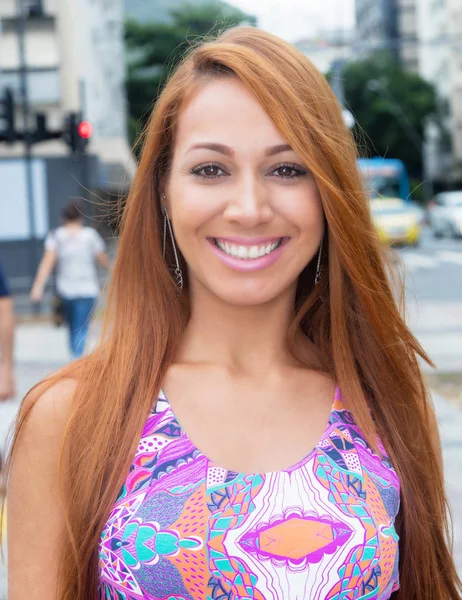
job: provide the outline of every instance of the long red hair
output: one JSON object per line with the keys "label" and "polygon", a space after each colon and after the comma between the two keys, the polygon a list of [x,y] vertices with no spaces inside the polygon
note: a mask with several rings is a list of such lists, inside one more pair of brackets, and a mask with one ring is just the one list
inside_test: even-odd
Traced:
{"label": "long red hair", "polygon": [[399,516],[401,588],[394,597],[404,600],[458,600],[461,587],[452,559],[449,524],[438,433],[434,413],[417,358],[431,362],[408,328],[399,311],[356,164],[356,149],[332,90],[310,61],[291,45],[261,30],[244,27],[230,30],[192,49],[174,72],[157,101],[147,127],[140,164],[123,212],[118,252],[110,286],[102,342],[94,353],[48,378],[27,395],[21,407],[7,466],[7,474],[17,438],[32,407],[46,388],[63,378],[75,378],[78,383],[63,444],[60,474],[61,500],[66,522],[60,557],[59,600],[86,600],[97,597],[99,536],[131,465],[145,421],[163,381],[188,318],[187,280],[180,300],[161,252],[162,219],[159,197],[169,174],[178,117],[183,105],[198,86],[213,77],[238,77],[251,91],[315,177],[320,192],[327,226],[324,277],[315,288],[311,263],[300,276],[292,325],[288,332],[290,343],[300,328],[319,348],[327,372],[334,378],[369,443],[377,450],[377,433],[383,441],[401,480],[401,500]]}

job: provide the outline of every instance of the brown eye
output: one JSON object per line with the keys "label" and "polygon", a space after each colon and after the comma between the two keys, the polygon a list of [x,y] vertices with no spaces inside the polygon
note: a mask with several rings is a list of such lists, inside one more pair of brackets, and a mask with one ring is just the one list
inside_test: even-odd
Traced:
{"label": "brown eye", "polygon": [[305,176],[308,172],[295,165],[285,164],[274,169],[272,173],[278,178],[283,179],[296,179],[294,178]]}
{"label": "brown eye", "polygon": [[206,176],[215,177],[219,174],[217,173],[221,170],[217,167],[212,165],[213,166],[208,166],[203,168],[202,170]]}
{"label": "brown eye", "polygon": [[195,168],[190,171],[194,176],[204,179],[213,179],[221,177],[225,174],[222,168],[217,165],[211,164],[207,164],[205,165],[201,165]]}
{"label": "brown eye", "polygon": [[295,171],[296,170],[290,167],[287,167],[283,166],[285,167],[280,167],[276,170],[279,171],[279,175],[283,177],[290,177]]}

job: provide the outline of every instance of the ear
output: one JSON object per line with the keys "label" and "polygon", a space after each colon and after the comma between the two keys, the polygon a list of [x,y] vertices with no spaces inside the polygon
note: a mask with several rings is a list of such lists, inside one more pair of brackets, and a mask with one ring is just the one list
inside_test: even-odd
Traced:
{"label": "ear", "polygon": [[169,216],[170,214],[170,208],[169,193],[167,188],[161,187],[160,198],[160,207],[163,214],[165,209],[167,209],[167,212]]}
{"label": "ear", "polygon": [[163,214],[166,207],[168,212],[167,200],[165,191],[161,191],[160,194],[160,205],[161,211]]}

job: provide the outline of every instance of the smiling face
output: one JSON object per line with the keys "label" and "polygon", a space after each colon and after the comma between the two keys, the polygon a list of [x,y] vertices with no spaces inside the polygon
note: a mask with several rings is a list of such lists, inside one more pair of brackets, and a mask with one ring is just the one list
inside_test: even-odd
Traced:
{"label": "smiling face", "polygon": [[248,306],[268,302],[284,294],[295,294],[297,278],[318,250],[324,231],[322,206],[314,179],[299,157],[290,147],[253,94],[235,76],[208,81],[194,94],[181,113],[177,127],[171,172],[166,188],[167,208],[173,227],[176,241],[187,263],[190,286],[193,295],[204,289],[228,303]]}

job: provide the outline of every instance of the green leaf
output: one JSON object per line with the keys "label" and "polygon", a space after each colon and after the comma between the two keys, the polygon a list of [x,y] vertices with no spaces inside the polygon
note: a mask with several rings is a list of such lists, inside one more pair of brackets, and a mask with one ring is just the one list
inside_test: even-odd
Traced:
{"label": "green leaf", "polygon": [[[377,155],[403,159],[411,175],[418,177],[422,174],[422,155],[417,141],[424,136],[425,121],[432,119],[437,124],[439,119],[438,101],[434,87],[417,74],[404,70],[387,52],[380,52],[366,59],[346,64],[341,74],[344,85],[345,105],[354,114],[357,124],[353,130],[363,155],[370,156]],[[380,83],[375,89],[371,89],[371,81]],[[413,142],[410,128],[416,135]],[[333,76],[332,72],[328,78]]]}
{"label": "green leaf", "polygon": [[129,131],[132,144],[144,126],[163,84],[184,54],[190,47],[192,43],[205,36],[209,36],[245,22],[253,25],[257,24],[256,18],[247,14],[240,10],[225,3],[212,0],[204,4],[184,3],[170,11],[170,23],[142,22],[131,20],[126,21],[125,37],[127,50],[127,72],[126,85],[129,115]]}

